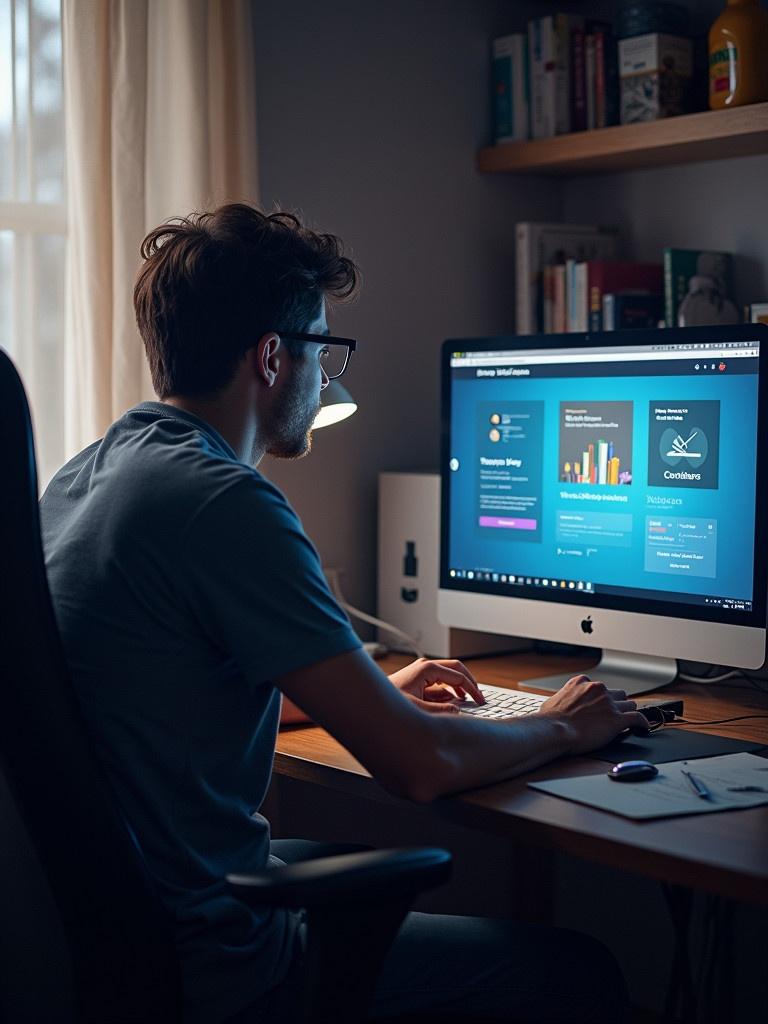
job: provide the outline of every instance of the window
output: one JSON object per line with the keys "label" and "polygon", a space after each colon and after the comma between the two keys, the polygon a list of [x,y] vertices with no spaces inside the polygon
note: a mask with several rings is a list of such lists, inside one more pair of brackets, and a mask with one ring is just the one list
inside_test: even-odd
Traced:
{"label": "window", "polygon": [[63,375],[65,238],[66,232],[61,20],[60,0],[0,0],[0,342],[13,358],[24,380],[34,419],[40,482],[42,487],[64,459],[64,434]]}

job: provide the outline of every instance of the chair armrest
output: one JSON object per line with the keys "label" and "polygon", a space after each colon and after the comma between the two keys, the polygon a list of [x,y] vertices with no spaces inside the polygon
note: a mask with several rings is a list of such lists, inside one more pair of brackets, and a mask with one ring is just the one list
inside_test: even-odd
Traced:
{"label": "chair armrest", "polygon": [[384,850],[340,855],[271,868],[252,874],[228,874],[227,879],[230,888],[239,899],[251,905],[309,909],[344,902],[376,903],[391,899],[412,898],[420,892],[446,882],[451,874],[451,854],[441,848],[419,848]]}

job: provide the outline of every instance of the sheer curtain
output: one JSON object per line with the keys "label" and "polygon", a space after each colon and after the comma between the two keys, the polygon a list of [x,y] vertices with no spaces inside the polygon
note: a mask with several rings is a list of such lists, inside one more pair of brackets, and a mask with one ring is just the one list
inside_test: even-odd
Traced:
{"label": "sheer curtain", "polygon": [[34,421],[40,481],[46,481],[64,457],[62,376],[63,356],[64,260],[66,226],[61,56],[61,29],[59,0],[0,0],[0,343],[12,357],[23,378]]}
{"label": "sheer curtain", "polygon": [[164,220],[226,200],[255,200],[257,187],[253,50],[249,0],[63,0],[64,103],[66,118],[67,198],[68,219],[65,354],[65,441],[68,456],[102,435],[107,426],[128,407],[153,395],[132,308],[132,292],[143,234]]}

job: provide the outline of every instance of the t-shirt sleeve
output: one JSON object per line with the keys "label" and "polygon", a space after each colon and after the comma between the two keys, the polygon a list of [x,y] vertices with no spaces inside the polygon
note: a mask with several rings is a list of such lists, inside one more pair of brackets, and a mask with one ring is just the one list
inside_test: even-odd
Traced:
{"label": "t-shirt sleeve", "polygon": [[259,476],[245,478],[210,499],[195,515],[180,537],[182,599],[214,646],[233,658],[251,681],[263,681],[357,648],[362,644],[330,591],[316,551],[287,501],[275,487]]}

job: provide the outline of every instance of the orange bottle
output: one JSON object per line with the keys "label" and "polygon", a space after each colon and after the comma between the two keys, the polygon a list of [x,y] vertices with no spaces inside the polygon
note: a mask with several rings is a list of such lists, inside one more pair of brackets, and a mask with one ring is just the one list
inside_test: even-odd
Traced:
{"label": "orange bottle", "polygon": [[768,100],[768,12],[759,6],[758,0],[728,0],[727,6],[710,28],[708,40],[709,56],[709,104],[712,109],[727,108]]}

